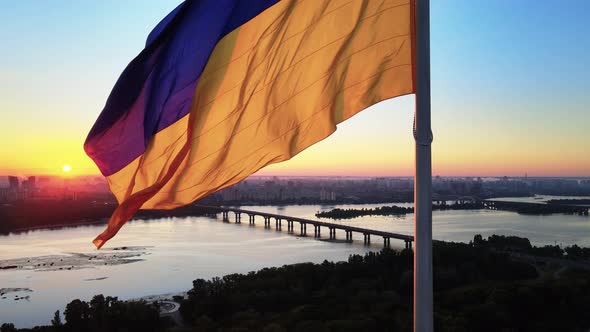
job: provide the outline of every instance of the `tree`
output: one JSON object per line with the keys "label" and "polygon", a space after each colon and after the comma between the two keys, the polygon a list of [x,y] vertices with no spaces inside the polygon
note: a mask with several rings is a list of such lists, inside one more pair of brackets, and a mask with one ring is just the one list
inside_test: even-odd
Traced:
{"label": "tree", "polygon": [[474,237],[473,244],[476,246],[481,246],[485,245],[485,240],[484,242],[483,238],[481,234],[476,234]]}
{"label": "tree", "polygon": [[87,329],[89,317],[89,307],[87,303],[78,299],[76,299],[67,304],[66,308],[64,312],[65,317],[66,321],[66,326],[72,331],[86,331]]}
{"label": "tree", "polygon": [[573,245],[565,248],[565,252],[567,253],[567,257],[569,258],[578,259],[583,257],[583,249],[575,244]]}
{"label": "tree", "polygon": [[92,325],[101,328],[103,327],[107,305],[105,298],[102,294],[94,296],[90,302],[89,313],[89,317],[92,322]]}
{"label": "tree", "polygon": [[17,331],[14,325],[15,324],[9,323],[5,323],[0,326],[0,332],[15,332]]}
{"label": "tree", "polygon": [[52,326],[57,329],[59,330],[63,325],[61,318],[60,311],[58,310],[54,313],[54,317],[51,321]]}

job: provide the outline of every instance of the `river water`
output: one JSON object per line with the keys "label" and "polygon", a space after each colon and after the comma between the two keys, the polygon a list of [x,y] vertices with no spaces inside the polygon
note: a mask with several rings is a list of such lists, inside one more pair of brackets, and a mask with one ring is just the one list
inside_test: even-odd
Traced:
{"label": "river water", "polygon": [[[242,273],[266,267],[303,262],[313,262],[346,260],[349,255],[380,249],[382,242],[374,237],[372,247],[364,247],[361,234],[355,234],[355,243],[337,243],[285,234],[287,225],[283,224],[283,232],[274,231],[274,221],[271,230],[264,229],[262,220],[257,220],[256,227],[249,227],[246,217],[242,219],[242,224],[224,223],[217,219],[201,217],[188,217],[145,221],[137,220],[127,224],[100,252],[107,256],[122,253],[111,249],[124,246],[140,248],[136,262],[119,265],[96,265],[69,270],[9,269],[0,271],[0,285],[5,294],[0,297],[0,323],[13,322],[19,328],[49,323],[55,310],[63,310],[65,304],[76,298],[88,300],[95,294],[118,296],[122,299],[138,298],[146,295],[176,293],[191,289],[193,279],[220,276],[231,273]],[[433,216],[433,237],[440,240],[469,242],[476,233],[486,236],[493,234],[514,235],[527,237],[536,245],[554,244],[590,246],[590,218],[570,215],[528,216],[509,212],[485,210],[466,211],[434,211]],[[4,236],[0,236],[0,261],[19,259],[35,261],[34,257],[44,256],[68,258],[72,253],[92,255],[96,253],[90,241],[103,230],[104,224],[52,230],[38,230]],[[413,214],[400,217],[365,217],[344,221],[328,221],[407,234],[413,233]],[[258,206],[242,207],[247,209],[305,218],[315,219],[315,213],[334,208],[373,208],[384,204],[361,205]],[[392,240],[391,245],[402,248],[404,242]],[[338,239],[344,239],[344,234],[337,233]],[[327,237],[327,230],[323,230],[322,235]],[[411,204],[395,204],[406,206]]]}

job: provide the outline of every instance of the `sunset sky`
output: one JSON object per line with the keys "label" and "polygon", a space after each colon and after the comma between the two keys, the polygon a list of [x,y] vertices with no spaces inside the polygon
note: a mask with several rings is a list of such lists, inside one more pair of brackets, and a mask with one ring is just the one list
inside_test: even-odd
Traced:
{"label": "sunset sky", "polygon": [[[432,114],[434,139],[433,148],[433,175],[482,175],[590,176],[590,28],[587,23],[590,2],[585,0],[547,1],[433,0],[431,4]],[[71,165],[71,174],[98,174],[98,170],[84,152],[81,144],[102,108],[116,80],[126,66],[141,50],[149,31],[181,1],[148,0],[54,1],[19,0],[0,2],[0,39],[2,43],[0,55],[0,175],[61,174],[64,165]],[[287,162],[271,166],[259,173],[265,175],[360,175],[373,176],[413,174],[413,140],[411,132],[414,105],[413,96],[406,96],[377,104],[342,124],[336,133]]]}

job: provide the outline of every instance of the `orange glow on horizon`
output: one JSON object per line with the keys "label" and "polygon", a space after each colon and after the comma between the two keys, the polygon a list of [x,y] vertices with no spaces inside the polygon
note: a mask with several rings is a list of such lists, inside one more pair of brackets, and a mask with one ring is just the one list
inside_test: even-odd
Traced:
{"label": "orange glow on horizon", "polygon": [[[507,134],[501,135],[493,128],[463,128],[463,124],[452,122],[448,124],[433,121],[433,130],[435,137],[432,147],[432,157],[433,175],[448,176],[522,176],[526,173],[530,176],[551,176],[590,177],[590,154],[585,153],[584,144],[573,144],[569,141],[583,142],[585,132],[571,131],[576,137],[560,131],[548,136],[536,131],[531,134],[516,136]],[[265,176],[412,176],[414,172],[414,142],[410,132],[412,117],[411,107],[401,107],[399,103],[393,120],[387,118],[396,104],[391,104],[364,111],[342,124],[335,133],[323,141],[307,149],[288,161],[268,166],[255,174]],[[81,128],[76,131],[64,130],[57,132],[45,129],[25,137],[9,128],[3,134],[12,137],[21,137],[16,140],[0,139],[0,175],[13,175],[17,176],[40,175],[66,176],[101,175],[98,169],[82,148],[87,129]],[[63,172],[64,160],[72,167],[70,172]]]}
{"label": "orange glow on horizon", "polygon": [[[384,176],[413,176],[414,170],[413,145],[395,153],[378,153],[379,146],[363,149],[359,147],[347,152],[335,149],[329,154],[330,145],[323,146],[320,142],[320,148],[312,147],[289,161],[268,166],[255,174],[262,176],[361,176],[365,177]],[[526,173],[530,176],[549,176],[590,177],[590,162],[586,160],[571,160],[565,163],[563,158],[548,160],[540,155],[519,155],[515,152],[505,151],[502,158],[495,154],[490,154],[451,150],[444,151],[433,145],[433,176],[522,176]],[[101,175],[91,159],[84,154],[83,150],[79,148],[79,153],[65,155],[49,156],[39,159],[29,156],[19,156],[21,160],[14,158],[7,160],[0,157],[0,175],[14,175],[18,176],[39,175],[68,176]],[[62,164],[64,159],[71,160],[67,165]]]}

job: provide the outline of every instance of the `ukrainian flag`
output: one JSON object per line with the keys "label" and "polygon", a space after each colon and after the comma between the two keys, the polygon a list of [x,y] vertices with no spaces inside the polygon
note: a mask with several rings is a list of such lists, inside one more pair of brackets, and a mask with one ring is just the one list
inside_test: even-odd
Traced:
{"label": "ukrainian flag", "polygon": [[338,124],[371,105],[388,98],[414,93],[413,81],[413,0],[187,0],[163,19],[149,35],[145,48],[127,67],[116,84],[103,110],[89,134],[84,146],[87,153],[99,167],[119,203],[106,230],[93,241],[99,249],[139,209],[170,209],[185,205],[242,180],[269,164],[285,161],[334,132]]}

